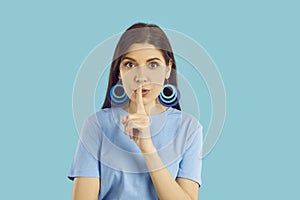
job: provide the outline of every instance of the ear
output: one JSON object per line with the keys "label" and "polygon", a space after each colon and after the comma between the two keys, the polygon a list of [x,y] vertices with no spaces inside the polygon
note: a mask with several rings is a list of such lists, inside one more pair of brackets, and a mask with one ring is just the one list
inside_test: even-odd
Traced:
{"label": "ear", "polygon": [[171,60],[170,58],[168,66],[166,66],[166,79],[169,79],[171,73],[173,62],[172,58]]}

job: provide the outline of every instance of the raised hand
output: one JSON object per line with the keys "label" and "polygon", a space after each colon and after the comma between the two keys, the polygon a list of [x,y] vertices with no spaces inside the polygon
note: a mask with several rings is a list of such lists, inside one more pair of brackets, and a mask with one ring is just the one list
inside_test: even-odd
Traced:
{"label": "raised hand", "polygon": [[135,96],[136,104],[136,113],[130,114],[129,115],[122,118],[122,122],[124,126],[124,133],[130,136],[130,140],[131,138],[138,146],[143,153],[149,153],[154,151],[155,149],[153,145],[150,132],[150,128],[149,117],[146,112],[145,109],[143,101],[142,92],[142,87],[139,87]]}

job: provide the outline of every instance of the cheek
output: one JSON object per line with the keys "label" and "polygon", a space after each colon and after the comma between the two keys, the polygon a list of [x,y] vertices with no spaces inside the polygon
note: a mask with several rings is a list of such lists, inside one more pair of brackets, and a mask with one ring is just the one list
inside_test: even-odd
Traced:
{"label": "cheek", "polygon": [[126,93],[129,98],[132,98],[133,92],[133,90],[131,84],[126,82],[127,81],[123,81],[123,86]]}
{"label": "cheek", "polygon": [[152,83],[160,85],[163,85],[164,83],[166,74],[164,70],[162,69],[158,69],[160,70],[154,70],[149,72],[149,74],[151,74],[150,78]]}
{"label": "cheek", "polygon": [[131,73],[125,72],[121,72],[121,74],[122,84],[126,93],[128,97],[131,97],[134,89],[132,88],[134,88],[133,77],[132,78],[133,74]]}
{"label": "cheek", "polygon": [[156,97],[159,95],[162,90],[162,86],[158,85],[156,85],[152,87],[152,95]]}

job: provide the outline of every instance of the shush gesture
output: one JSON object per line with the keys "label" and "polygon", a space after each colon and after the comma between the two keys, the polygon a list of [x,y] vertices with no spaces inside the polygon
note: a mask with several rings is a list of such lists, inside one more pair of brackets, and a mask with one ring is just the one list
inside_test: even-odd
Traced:
{"label": "shush gesture", "polygon": [[142,93],[142,86],[140,86],[136,91],[135,96],[136,108],[136,112],[132,114],[130,112],[128,116],[126,116],[122,117],[122,122],[124,126],[124,133],[130,137],[138,146],[143,153],[149,153],[154,151],[154,148],[151,137],[150,128],[149,117],[145,110]]}

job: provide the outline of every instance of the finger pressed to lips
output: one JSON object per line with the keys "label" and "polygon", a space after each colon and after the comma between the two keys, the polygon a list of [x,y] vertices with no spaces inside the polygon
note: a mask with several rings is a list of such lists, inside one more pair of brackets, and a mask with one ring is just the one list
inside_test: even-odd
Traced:
{"label": "finger pressed to lips", "polygon": [[[144,88],[141,89],[142,93],[144,91],[150,91],[150,89]],[[137,93],[138,91],[138,89],[135,89],[134,92]]]}
{"label": "finger pressed to lips", "polygon": [[[149,127],[149,118],[145,110],[143,100],[143,88],[141,87],[139,87],[139,88],[135,90],[136,108],[137,108],[136,113],[130,114],[127,116],[122,117],[122,120],[121,120],[124,126],[124,133],[129,135],[131,139],[134,138],[139,137],[139,134],[142,129],[145,128]],[[144,89],[144,94],[149,92],[151,90]]]}
{"label": "finger pressed to lips", "polygon": [[[142,90],[140,96],[142,97],[140,97],[142,101],[143,99],[144,98],[152,91],[150,90]],[[134,97],[133,95],[134,99],[138,99],[139,98],[138,95],[140,95],[136,92],[134,92]]]}

